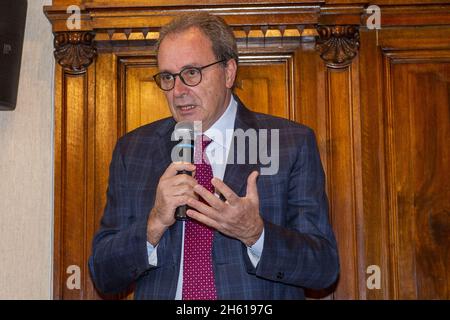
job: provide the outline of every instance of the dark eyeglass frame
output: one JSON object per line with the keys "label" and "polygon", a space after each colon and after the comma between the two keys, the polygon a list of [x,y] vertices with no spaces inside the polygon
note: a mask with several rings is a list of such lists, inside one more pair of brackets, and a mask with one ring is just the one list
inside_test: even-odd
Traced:
{"label": "dark eyeglass frame", "polygon": [[[175,73],[175,74],[168,72],[161,72],[154,75],[153,78],[158,86],[161,90],[168,91],[172,90],[175,86],[176,79],[177,75],[185,85],[192,87],[194,87],[200,84],[202,80],[202,70],[209,67],[219,63],[222,63],[226,61],[226,59],[222,59],[222,60],[217,61],[207,65],[200,67],[186,67],[182,69],[179,73]],[[194,69],[198,71],[200,75],[200,80],[195,84],[194,85],[186,83],[185,79],[183,78],[182,73],[186,71],[187,70],[191,70]],[[168,75],[172,76],[173,80],[173,84],[171,88],[169,89],[165,89],[161,87],[161,75]]]}

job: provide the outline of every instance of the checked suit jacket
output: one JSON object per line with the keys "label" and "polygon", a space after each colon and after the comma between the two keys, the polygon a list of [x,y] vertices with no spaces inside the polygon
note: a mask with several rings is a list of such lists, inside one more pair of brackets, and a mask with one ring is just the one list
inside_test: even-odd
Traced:
{"label": "checked suit jacket", "polygon": [[[255,269],[250,261],[245,244],[216,231],[214,235],[212,256],[218,299],[250,299],[254,300],[289,299],[304,299],[304,288],[321,289],[334,284],[339,272],[338,254],[334,235],[330,226],[324,176],[314,134],[310,128],[284,119],[249,111],[236,96],[238,103],[235,128],[248,129],[279,129],[279,169],[276,175],[259,175],[257,183],[261,215],[264,221],[265,234],[263,252]],[[158,180],[171,162],[170,156],[172,147],[178,142],[170,141],[175,124],[174,118],[167,118],[141,127],[118,139],[111,163],[106,205],[100,227],[93,240],[92,254],[89,260],[90,273],[97,290],[105,294],[122,292],[134,284],[136,299],[175,299],[182,246],[182,222],[177,222],[168,229],[160,240],[157,251],[157,266],[150,266],[148,260],[146,230],[148,216],[154,203]],[[250,173],[263,167],[261,163],[238,164],[235,151],[233,163],[226,166],[224,182],[240,196],[245,196],[247,178]]]}

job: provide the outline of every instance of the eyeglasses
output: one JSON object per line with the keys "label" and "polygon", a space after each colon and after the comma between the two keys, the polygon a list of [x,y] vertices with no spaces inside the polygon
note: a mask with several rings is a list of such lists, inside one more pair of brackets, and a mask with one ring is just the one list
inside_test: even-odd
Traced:
{"label": "eyeglasses", "polygon": [[185,85],[192,87],[197,86],[201,82],[202,78],[202,70],[206,68],[225,61],[227,60],[223,59],[223,60],[217,61],[208,65],[200,67],[188,67],[183,69],[178,73],[174,74],[167,72],[162,72],[155,75],[153,77],[155,81],[159,88],[165,91],[169,91],[173,89],[175,85],[175,82],[177,75]]}

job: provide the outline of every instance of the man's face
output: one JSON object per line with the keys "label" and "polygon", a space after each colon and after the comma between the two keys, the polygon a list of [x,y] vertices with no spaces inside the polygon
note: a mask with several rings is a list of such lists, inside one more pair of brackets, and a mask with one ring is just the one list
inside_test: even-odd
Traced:
{"label": "man's face", "polygon": [[[168,91],[164,91],[172,114],[176,121],[202,121],[202,127],[203,131],[209,129],[212,125],[224,112],[229,103],[231,94],[231,89],[233,85],[236,72],[236,64],[234,60],[230,60],[225,68],[221,63],[202,69],[202,80],[197,86],[191,87],[184,84],[179,77],[176,77],[174,89]],[[190,28],[181,33],[171,34],[167,35],[161,43],[159,48],[158,57],[158,65],[160,72],[178,73],[183,69],[187,67],[201,67],[212,63],[218,60],[213,52],[211,41],[197,28]]]}

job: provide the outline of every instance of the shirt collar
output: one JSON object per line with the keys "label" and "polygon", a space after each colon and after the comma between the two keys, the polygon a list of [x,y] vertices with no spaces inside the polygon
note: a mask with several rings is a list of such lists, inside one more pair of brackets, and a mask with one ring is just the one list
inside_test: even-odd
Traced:
{"label": "shirt collar", "polygon": [[230,145],[233,133],[237,110],[237,103],[233,95],[231,95],[230,102],[225,111],[222,115],[209,129],[204,132],[204,136],[205,135],[216,143],[225,148],[228,149]]}

